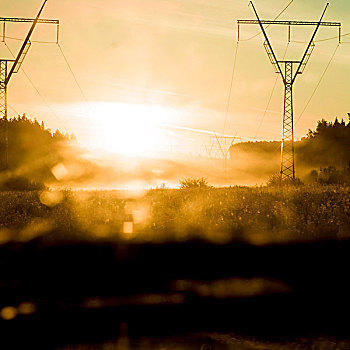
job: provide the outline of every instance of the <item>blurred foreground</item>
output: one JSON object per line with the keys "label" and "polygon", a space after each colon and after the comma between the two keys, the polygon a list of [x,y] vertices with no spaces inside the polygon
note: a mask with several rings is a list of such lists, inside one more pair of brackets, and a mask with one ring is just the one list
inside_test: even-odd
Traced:
{"label": "blurred foreground", "polygon": [[350,193],[347,186],[303,186],[275,188],[209,188],[174,190],[160,188],[142,193],[115,191],[64,191],[0,192],[0,272],[0,349],[124,349],[345,349],[349,348],[348,316],[350,311],[348,277],[350,258]]}
{"label": "blurred foreground", "polygon": [[[319,339],[323,349],[335,349],[332,344],[348,344],[348,324],[345,320],[350,313],[348,275],[350,241],[328,241],[304,244],[255,246],[237,243],[221,245],[197,241],[162,244],[60,242],[51,244],[38,238],[30,243],[9,243],[0,248],[1,277],[0,282],[0,326],[2,330],[1,348],[18,349],[29,346],[38,349],[148,349],[168,341],[166,348],[202,349],[203,343],[221,349],[255,349],[253,338],[257,344],[270,344],[262,348],[271,349],[274,343],[305,342],[299,349],[304,349],[306,344]],[[90,347],[74,346],[89,343]],[[229,344],[242,344],[239,348]],[[241,335],[232,339],[232,334]]]}

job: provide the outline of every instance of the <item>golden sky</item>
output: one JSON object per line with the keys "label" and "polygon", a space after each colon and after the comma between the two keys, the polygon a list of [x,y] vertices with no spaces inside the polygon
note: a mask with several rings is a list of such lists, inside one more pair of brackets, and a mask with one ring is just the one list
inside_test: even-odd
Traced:
{"label": "golden sky", "polygon": [[[9,87],[9,115],[23,114],[45,121],[47,126],[75,133],[82,144],[100,148],[108,147],[117,151],[124,147],[135,152],[151,153],[152,149],[202,153],[211,135],[200,130],[241,136],[243,140],[277,140],[281,138],[283,95],[282,82],[279,78],[265,117],[263,117],[276,77],[264,50],[262,36],[239,43],[230,107],[225,128],[225,115],[237,36],[237,19],[256,19],[246,0],[49,0],[41,18],[60,19],[60,42],[86,98],[82,96],[56,44],[44,44],[34,42],[22,67],[39,91],[34,89],[22,71],[12,77]],[[299,139],[322,118],[346,117],[350,111],[348,85],[350,73],[349,55],[350,45],[344,43],[339,48],[315,95],[295,127],[295,135]],[[298,77],[294,86],[295,117],[297,121],[338,44],[336,40],[318,42],[304,74]],[[318,20],[326,1],[314,0],[294,0],[280,19],[307,20]],[[35,17],[42,0],[0,0],[0,17]],[[324,21],[341,21],[343,33],[350,32],[350,4],[348,0],[332,0]],[[290,1],[255,0],[254,3],[262,19],[273,19]],[[281,59],[287,43],[287,28],[274,26],[266,29],[278,55]],[[48,41],[55,40],[55,26],[39,24],[33,36],[33,40]],[[24,38],[28,29],[28,24],[7,24],[7,37]],[[299,59],[306,44],[290,43],[286,58]],[[292,40],[305,41],[311,36],[310,28],[292,30]],[[257,25],[241,27],[241,38],[246,39],[258,32]],[[316,39],[337,36],[337,29],[322,27]],[[13,52],[18,52],[21,42],[8,38],[6,43]],[[5,45],[0,43],[1,58],[12,58]],[[350,42],[350,36],[345,36],[342,40]]]}

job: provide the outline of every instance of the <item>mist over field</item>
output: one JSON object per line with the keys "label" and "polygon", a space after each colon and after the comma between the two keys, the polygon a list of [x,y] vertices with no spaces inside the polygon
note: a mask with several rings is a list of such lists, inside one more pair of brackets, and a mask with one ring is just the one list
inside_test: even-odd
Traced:
{"label": "mist over field", "polygon": [[221,159],[181,155],[172,158],[166,159],[128,157],[127,160],[124,156],[114,155],[96,159],[95,157],[89,157],[86,161],[74,166],[79,168],[80,176],[70,176],[69,167],[69,163],[67,163],[67,174],[59,181],[53,181],[51,186],[62,186],[84,188],[128,188],[140,187],[145,189],[163,186],[172,188],[178,187],[181,180],[188,178],[205,178],[211,185],[220,186],[233,184],[242,185],[250,185],[261,184],[268,179],[262,175],[249,174],[248,170],[233,166],[229,161]]}
{"label": "mist over field", "polygon": [[[19,177],[54,188],[98,188],[102,189],[135,188],[178,187],[181,180],[188,178],[205,178],[209,184],[216,186],[243,185],[264,185],[280,171],[280,142],[243,142],[230,146],[227,158],[201,156],[182,153],[170,153],[161,157],[127,155],[106,151],[97,153],[79,146],[74,136],[66,135],[46,129],[44,125],[23,116],[7,121],[10,135],[9,152],[9,167],[6,172],[2,172],[0,179],[3,188],[16,188]],[[322,182],[327,183],[346,183],[349,179],[349,124],[337,120],[333,122],[319,121],[315,130],[311,131],[301,140],[295,142],[297,175],[304,183]],[[6,127],[3,121],[2,128]]]}
{"label": "mist over field", "polygon": [[[128,157],[116,154],[101,154],[99,158],[92,154],[82,152],[77,158],[73,153],[67,156],[67,175],[59,181],[62,185],[112,188],[139,187],[146,188],[163,186],[170,187],[178,187],[181,180],[188,178],[204,178],[211,184],[215,186],[244,185],[252,186],[257,185],[264,185],[280,172],[281,143],[279,141],[262,142],[243,142],[232,145],[228,150],[228,158],[219,157],[197,156],[189,154],[170,154],[166,157],[159,158],[128,156]],[[350,145],[349,141],[350,121],[346,124],[343,120],[339,122],[337,118],[333,122],[319,121],[314,131],[310,129],[308,134],[300,140],[295,142],[295,156],[297,175],[304,183],[339,183],[348,183],[350,179],[349,167],[350,163]],[[69,171],[69,158],[76,158],[81,161],[75,161],[75,171]]]}
{"label": "mist over field", "polygon": [[[254,169],[254,155],[239,157],[239,153],[232,154],[230,159],[211,158],[182,153],[177,154],[171,153],[161,157],[126,155],[106,150],[98,153],[81,147],[73,135],[64,135],[58,131],[53,132],[45,127],[45,125],[22,116],[1,123],[1,132],[8,128],[9,137],[8,152],[8,169],[1,173],[0,181],[4,188],[15,189],[17,178],[27,179],[50,187],[71,188],[148,188],[161,186],[172,187],[178,187],[181,180],[185,178],[206,178],[211,185],[219,185],[240,184],[244,185],[261,183],[266,180],[266,173],[256,174],[248,169]],[[2,141],[0,148],[2,157],[1,162],[5,162],[5,145]]]}

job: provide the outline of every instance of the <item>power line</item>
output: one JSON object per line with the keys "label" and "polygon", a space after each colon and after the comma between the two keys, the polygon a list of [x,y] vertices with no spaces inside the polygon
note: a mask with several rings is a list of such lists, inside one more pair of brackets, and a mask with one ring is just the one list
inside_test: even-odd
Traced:
{"label": "power line", "polygon": [[19,114],[10,104],[9,107],[16,115],[20,115]]}
{"label": "power line", "polygon": [[[51,43],[57,44],[57,45],[72,76],[79,90],[85,101],[86,102],[88,102],[86,96],[83,91],[71,66],[60,44],[56,42],[50,41],[52,42],[40,41],[31,41],[36,43],[53,44]],[[22,70],[24,74],[31,84],[37,93],[41,98],[46,105],[50,110],[51,112],[60,123],[65,127],[61,120],[60,120],[56,114],[52,109],[46,100],[43,96],[30,78],[27,74],[22,67]],[[14,55],[6,43],[5,41],[4,43],[5,45],[13,57],[14,57]],[[18,40],[22,41],[22,39],[11,37],[4,37],[6,38],[14,40]]]}
{"label": "power line", "polygon": [[[343,37],[348,36],[350,35],[350,32],[336,36],[323,39],[314,40],[314,42],[323,42],[335,39],[339,39],[339,37]],[[291,42],[296,43],[304,44],[309,42],[302,41],[299,41],[291,40]],[[343,43],[350,43],[350,42],[340,42]]]}
{"label": "power line", "polygon": [[[293,2],[295,0],[291,0],[282,10],[273,20],[277,20],[288,8]],[[240,39],[240,41],[248,41],[253,39],[263,33],[262,32],[261,29],[258,33],[247,39]],[[269,23],[264,29],[267,29],[270,25]]]}
{"label": "power line", "polygon": [[[53,110],[52,108],[44,97],[37,88],[32,80],[24,70],[21,66],[21,69],[24,74],[34,89],[52,114],[63,127],[64,129],[68,130],[62,121]],[[5,41],[4,43],[5,45],[13,57],[15,57],[12,51],[9,47]]]}
{"label": "power line", "polygon": [[239,44],[239,43],[237,40],[236,47],[234,56],[233,67],[232,72],[230,85],[228,99],[226,108],[224,125],[222,134],[223,133],[225,132],[226,125],[228,117],[231,100],[232,89],[236,66],[237,56]]}
{"label": "power line", "polygon": [[[76,84],[78,87],[82,95],[86,102],[88,102],[88,101],[80,85],[68,60],[62,49],[61,45],[55,41],[41,41],[31,40],[32,43],[51,44],[57,44],[58,47],[64,59],[64,60],[68,67],[70,72],[72,75]],[[23,41],[23,39],[12,37],[5,36],[4,38],[7,39],[21,41]]]}
{"label": "power line", "polygon": [[65,54],[64,53],[62,48],[58,42],[57,45],[68,67],[70,72],[71,73],[74,80],[81,93],[82,97],[84,98],[85,102],[88,102],[88,100],[85,95],[81,87],[81,86],[78,81],[70,64]]}
{"label": "power line", "polygon": [[[86,102],[88,102],[86,96],[83,91],[71,66],[60,44],[56,42],[34,41],[31,42],[50,44],[52,43],[57,44],[57,45],[72,76],[79,90],[85,101]],[[21,69],[28,80],[37,93],[55,118],[59,121],[64,128],[67,129],[64,124],[61,120],[53,110],[47,101],[36,86],[28,75],[24,70],[22,67]],[[5,41],[4,43],[5,45],[13,57],[15,56],[9,47]],[[23,41],[20,39],[12,37],[4,37],[10,39]]]}
{"label": "power line", "polygon": [[339,43],[338,43],[330,59],[321,76],[312,93],[306,104],[298,118],[295,124],[297,124],[307,108],[316,92],[320,84],[328,69],[335,56],[336,53],[340,45]]}

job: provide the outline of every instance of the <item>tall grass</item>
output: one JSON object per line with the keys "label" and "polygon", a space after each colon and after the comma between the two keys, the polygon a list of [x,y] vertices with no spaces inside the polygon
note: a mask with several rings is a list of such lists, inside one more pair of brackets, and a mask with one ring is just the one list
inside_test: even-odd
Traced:
{"label": "tall grass", "polygon": [[117,239],[160,242],[171,240],[182,241],[190,239],[203,239],[218,243],[224,243],[231,240],[246,240],[257,244],[276,241],[313,240],[328,238],[346,238],[350,236],[350,192],[347,186],[303,186],[286,188],[251,187],[167,189],[157,189],[149,191],[141,197],[136,197],[117,191],[9,192],[0,192],[0,244],[9,240],[25,240],[54,230],[62,232],[68,236],[78,235],[84,239]]}

